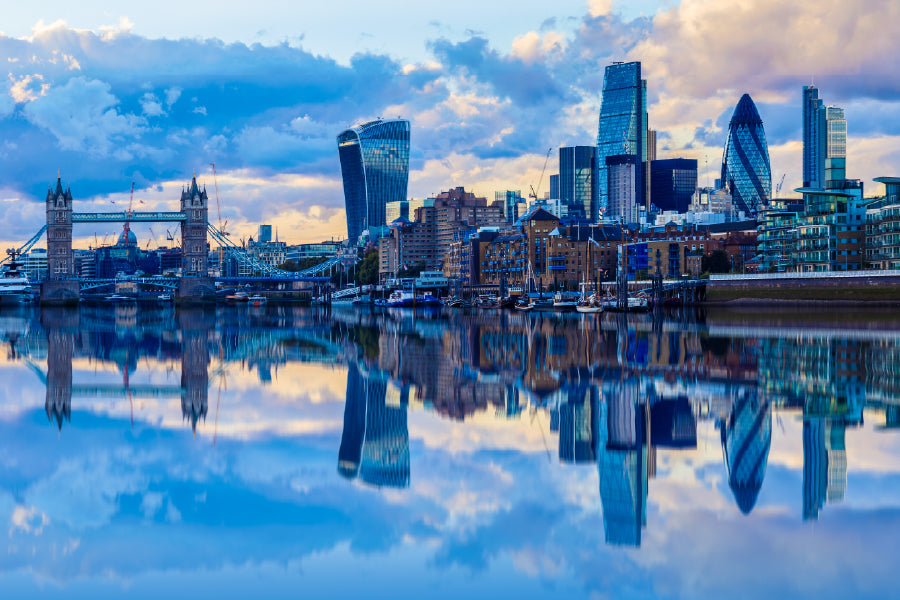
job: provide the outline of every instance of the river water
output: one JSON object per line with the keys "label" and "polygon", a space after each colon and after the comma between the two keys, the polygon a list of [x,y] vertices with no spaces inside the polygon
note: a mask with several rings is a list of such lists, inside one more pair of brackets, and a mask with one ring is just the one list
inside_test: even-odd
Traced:
{"label": "river water", "polygon": [[624,598],[895,597],[900,502],[900,318],[892,312],[750,310],[648,315],[582,315],[320,309],[272,305],[208,310],[121,306],[72,310],[2,309],[0,321],[0,521],[8,550],[0,553],[0,586],[4,598],[202,597],[419,598]]}

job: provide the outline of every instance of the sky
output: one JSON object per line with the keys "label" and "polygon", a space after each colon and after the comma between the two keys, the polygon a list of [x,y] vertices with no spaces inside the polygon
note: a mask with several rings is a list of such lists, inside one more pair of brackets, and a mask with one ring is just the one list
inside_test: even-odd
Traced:
{"label": "sky", "polygon": [[[614,60],[640,60],[648,83],[649,124],[658,131],[658,158],[697,158],[702,186],[717,176],[730,115],[743,92],[751,93],[763,118],[770,151],[774,186],[784,177],[782,197],[801,185],[801,87],[814,80],[827,104],[845,107],[848,124],[848,176],[863,180],[868,195],[880,192],[874,177],[899,174],[900,151],[900,66],[895,59],[900,43],[886,25],[900,18],[900,4],[894,0],[863,0],[853,3],[830,0],[683,0],[515,2],[368,2],[349,0],[328,3],[256,2],[252,13],[239,4],[167,0],[140,4],[93,0],[77,3],[50,0],[5,7],[0,40],[0,63],[7,71],[0,83],[0,216],[6,224],[0,242],[25,242],[44,222],[42,202],[58,171],[72,190],[78,211],[123,209],[135,181],[135,209],[175,209],[182,186],[195,174],[219,202],[209,219],[226,221],[235,238],[253,235],[259,223],[274,223],[282,240],[299,243],[347,236],[336,136],[344,128],[379,116],[408,118],[412,126],[409,195],[419,199],[459,185],[491,199],[497,189],[549,189],[549,174],[557,171],[556,147],[595,143],[604,67]],[[116,233],[85,225],[75,229],[76,246]],[[142,242],[165,243],[165,228],[134,227]],[[544,156],[553,148],[543,179]]]}

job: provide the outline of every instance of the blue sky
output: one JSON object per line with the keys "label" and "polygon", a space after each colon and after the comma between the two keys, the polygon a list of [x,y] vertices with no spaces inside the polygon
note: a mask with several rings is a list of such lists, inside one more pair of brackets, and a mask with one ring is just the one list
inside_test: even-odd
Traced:
{"label": "blue sky", "polygon": [[[331,3],[258,2],[249,15],[245,7],[224,3],[167,1],[131,5],[96,0],[81,3],[43,2],[6,7],[0,44],[0,63],[8,72],[0,81],[0,214],[7,226],[3,240],[22,241],[43,222],[41,200],[59,168],[82,210],[113,208],[126,200],[132,179],[143,208],[170,208],[193,171],[213,189],[211,162],[217,163],[222,213],[238,235],[250,235],[260,222],[278,223],[283,240],[312,241],[346,234],[335,135],[346,126],[379,116],[402,116],[412,121],[410,196],[423,197],[460,184],[489,197],[496,190],[537,185],[546,148],[594,142],[604,66],[613,60],[641,60],[648,83],[650,125],[659,131],[659,157],[695,157],[701,165],[701,185],[718,170],[727,122],[740,94],[751,93],[765,122],[775,183],[785,174],[785,190],[800,185],[800,86],[814,79],[827,103],[846,107],[849,133],[848,174],[866,181],[868,192],[877,192],[872,177],[896,174],[900,156],[900,68],[894,60],[900,44],[884,25],[900,17],[900,5],[889,0],[777,2],[773,0],[685,0],[681,2],[560,1],[553,4],[510,2]],[[163,240],[162,232],[138,231],[139,238]],[[95,232],[75,231],[82,244]]]}

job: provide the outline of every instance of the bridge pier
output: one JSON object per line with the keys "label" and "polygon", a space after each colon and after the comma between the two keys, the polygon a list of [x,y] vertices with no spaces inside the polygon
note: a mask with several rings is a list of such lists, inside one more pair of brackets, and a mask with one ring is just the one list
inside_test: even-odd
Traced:
{"label": "bridge pier", "polygon": [[214,280],[209,277],[182,277],[178,283],[178,288],[176,297],[176,301],[180,303],[215,303],[215,287]]}

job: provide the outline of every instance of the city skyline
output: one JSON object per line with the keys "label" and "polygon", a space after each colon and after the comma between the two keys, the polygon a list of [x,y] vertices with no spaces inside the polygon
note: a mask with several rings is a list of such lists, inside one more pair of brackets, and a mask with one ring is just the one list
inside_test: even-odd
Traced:
{"label": "city skyline", "polygon": [[[378,116],[408,118],[414,131],[410,155],[409,196],[424,197],[460,184],[487,198],[500,189],[527,189],[538,182],[546,148],[595,144],[603,68],[616,60],[641,60],[650,126],[659,131],[659,158],[696,158],[699,186],[713,178],[721,159],[729,114],[740,95],[748,91],[758,103],[772,154],[772,179],[787,175],[784,191],[802,185],[802,139],[800,89],[812,79],[828,101],[846,109],[848,176],[866,181],[896,170],[900,133],[889,116],[895,109],[898,79],[880,56],[891,56],[889,36],[877,36],[865,16],[878,14],[882,23],[900,9],[888,2],[870,2],[854,8],[836,7],[826,18],[856,24],[840,55],[800,22],[813,5],[801,3],[780,17],[770,3],[760,2],[742,34],[723,41],[711,33],[735,22],[734,6],[687,1],[677,5],[647,5],[644,18],[617,3],[571,3],[557,9],[571,14],[538,19],[532,6],[500,29],[482,30],[487,20],[475,17],[465,30],[460,17],[446,29],[422,27],[418,53],[388,44],[384,35],[356,44],[358,54],[325,45],[314,38],[277,42],[253,32],[196,24],[202,38],[185,39],[184,22],[169,29],[145,15],[100,17],[87,10],[82,19],[97,18],[96,24],[74,20],[63,11],[50,16],[18,8],[0,42],[9,72],[0,94],[0,118],[5,134],[1,143],[0,194],[9,242],[24,241],[41,225],[41,196],[59,167],[81,210],[112,209],[110,202],[127,201],[129,181],[136,180],[136,194],[149,209],[177,203],[178,189],[195,169],[199,180],[212,188],[210,161],[217,163],[223,214],[237,233],[249,236],[260,222],[280,221],[282,238],[300,242],[343,236],[346,229],[335,135],[349,126]],[[691,49],[691,24],[704,34],[703,56]],[[751,57],[730,65],[727,60],[750,46]],[[77,247],[93,237],[94,231],[75,231]],[[808,48],[802,57],[777,58],[796,47]],[[553,156],[541,192],[556,166]],[[777,35],[759,37],[764,26]],[[364,100],[353,96],[360,88],[367,91]],[[58,15],[73,25],[53,22]],[[302,25],[314,29],[315,19]]]}

